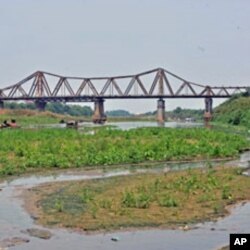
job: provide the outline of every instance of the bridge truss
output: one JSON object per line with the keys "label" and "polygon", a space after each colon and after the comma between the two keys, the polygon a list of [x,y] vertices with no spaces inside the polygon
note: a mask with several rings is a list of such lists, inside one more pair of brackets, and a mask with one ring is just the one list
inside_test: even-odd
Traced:
{"label": "bridge truss", "polygon": [[72,102],[77,101],[91,101],[102,98],[105,99],[139,98],[203,98],[207,97],[218,98],[227,98],[239,93],[249,92],[250,86],[211,86],[194,83],[186,80],[162,68],[156,69],[133,75],[109,77],[67,77],[40,71],[34,73],[17,83],[13,85],[0,89],[0,101],[15,100],[35,100]]}
{"label": "bridge truss", "polygon": [[34,101],[38,109],[43,110],[48,102],[82,102],[91,101],[95,103],[95,108],[93,118],[93,122],[101,123],[106,120],[103,103],[105,99],[139,99],[158,98],[157,111],[157,119],[160,123],[165,121],[165,103],[164,98],[205,98],[205,111],[204,118],[206,122],[210,122],[212,115],[212,98],[228,98],[236,94],[246,93],[250,94],[250,86],[211,86],[204,84],[199,84],[188,81],[162,68],[158,68],[152,70],[133,75],[118,76],[110,77],[67,77],[41,71],[37,71],[19,82],[13,85],[0,89],[0,108],[4,106],[4,101]]}

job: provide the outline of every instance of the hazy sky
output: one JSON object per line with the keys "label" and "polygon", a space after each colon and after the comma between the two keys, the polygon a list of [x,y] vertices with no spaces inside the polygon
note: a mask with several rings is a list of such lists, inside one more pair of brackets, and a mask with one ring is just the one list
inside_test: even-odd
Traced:
{"label": "hazy sky", "polygon": [[[83,76],[107,76],[123,74],[132,74],[158,67],[162,67],[187,79],[194,82],[213,85],[234,85],[238,84],[250,86],[250,0],[122,0],[0,0],[0,88],[14,83],[37,70],[44,70],[62,75]],[[116,101],[110,100],[105,103],[106,110],[121,108],[136,112],[143,112],[156,109],[156,100],[128,100]],[[177,107],[203,108],[203,100],[166,100],[166,106],[167,110]]]}

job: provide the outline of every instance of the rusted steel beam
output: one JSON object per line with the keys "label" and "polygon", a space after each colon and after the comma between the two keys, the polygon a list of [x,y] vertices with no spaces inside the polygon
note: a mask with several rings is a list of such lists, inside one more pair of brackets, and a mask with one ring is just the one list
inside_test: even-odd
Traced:
{"label": "rusted steel beam", "polygon": [[111,83],[111,79],[108,79],[105,84],[103,88],[100,93],[100,95],[104,95]]}
{"label": "rusted steel beam", "polygon": [[16,86],[16,85],[20,85],[25,83],[37,75],[38,72],[36,72],[34,73],[20,81],[15,84],[9,86],[2,89],[1,90],[1,91],[8,90]]}
{"label": "rusted steel beam", "polygon": [[177,97],[179,95],[186,85],[186,82],[182,82],[184,83],[179,87],[181,88],[177,89],[176,93],[175,94]]}
{"label": "rusted steel beam", "polygon": [[162,75],[164,80],[166,84],[170,94],[173,95],[174,95],[174,93],[170,84],[164,72],[165,71],[162,71]]}
{"label": "rusted steel beam", "polygon": [[230,96],[230,95],[226,88],[222,87],[223,88],[220,88],[217,94],[217,95],[221,95],[223,93],[229,96]]}
{"label": "rusted steel beam", "polygon": [[14,86],[11,90],[8,95],[8,97],[12,98],[14,95],[16,91],[18,86],[16,86],[18,85]]}
{"label": "rusted steel beam", "polygon": [[27,96],[27,93],[26,92],[21,85],[18,87],[19,92],[21,93],[23,97]]}
{"label": "rusted steel beam", "polygon": [[159,71],[158,71],[155,77],[153,82],[149,91],[149,95],[152,95],[155,88],[160,77]]}
{"label": "rusted steel beam", "polygon": [[136,78],[135,78],[137,82],[144,94],[144,95],[148,95],[148,93],[143,84],[139,77],[140,76],[136,76]]}
{"label": "rusted steel beam", "polygon": [[42,81],[43,87],[47,93],[48,96],[51,96],[52,94],[51,90],[50,89],[49,85],[46,78],[44,74],[42,76]]}
{"label": "rusted steel beam", "polygon": [[81,84],[79,88],[76,93],[76,96],[80,96],[82,92],[87,84],[87,80],[85,79],[84,79]]}
{"label": "rusted steel beam", "polygon": [[99,95],[96,89],[91,81],[92,80],[87,80],[87,83],[90,88],[92,91],[94,95],[99,96]]}
{"label": "rusted steel beam", "polygon": [[112,84],[120,96],[124,95],[123,94],[115,79],[113,79],[111,80]]}
{"label": "rusted steel beam", "polygon": [[28,96],[31,97],[34,95],[35,90],[36,86],[37,76],[36,74],[35,76],[30,89],[28,93]]}
{"label": "rusted steel beam", "polygon": [[52,93],[52,96],[56,96],[58,93],[62,85],[65,78],[61,77],[60,76],[59,80],[56,85]]}
{"label": "rusted steel beam", "polygon": [[0,90],[0,98],[3,97],[1,98],[7,97],[4,92],[5,91]]}
{"label": "rusted steel beam", "polygon": [[69,92],[71,96],[75,96],[75,94],[72,88],[67,79],[65,79],[64,82],[64,84],[66,88]]}
{"label": "rusted steel beam", "polygon": [[189,88],[194,95],[198,95],[197,94],[192,86],[192,84],[191,84],[188,82],[186,83]]}
{"label": "rusted steel beam", "polygon": [[131,89],[135,83],[136,79],[136,77],[133,77],[129,83],[124,93],[124,95],[128,95],[130,93]]}
{"label": "rusted steel beam", "polygon": [[[184,80],[184,79],[162,68],[158,68],[133,75],[127,75],[111,77],[93,77],[89,78],[81,77],[66,77],[41,71],[38,71],[27,77],[16,84],[2,89],[0,91],[0,100],[30,100],[34,98],[38,99],[44,97],[52,98],[52,100],[61,100],[61,95],[68,99],[78,98],[82,100],[82,98],[87,100],[93,97],[99,97],[112,99],[119,98],[157,98],[161,97],[168,98],[203,98],[208,97],[219,98],[230,97],[236,93],[249,92],[249,86],[220,86],[222,87],[216,86],[203,85]],[[58,82],[53,90],[50,83],[45,76],[52,76],[58,78]],[[103,86],[99,92],[96,84],[92,82],[94,80],[103,80]],[[155,74],[154,78],[152,82],[149,82],[142,77],[151,74]],[[82,81],[78,90],[71,81],[71,80],[77,80]],[[120,79],[128,79],[127,85],[123,87],[121,84]],[[169,76],[174,77],[177,81],[176,86],[169,80]],[[183,88],[186,88],[187,93],[184,93]],[[33,80],[31,86],[29,85],[32,78]],[[133,87],[135,91],[132,93],[131,91]],[[121,90],[125,88],[125,92]],[[172,89],[178,89],[175,91]],[[62,94],[58,92],[62,91]]]}
{"label": "rusted steel beam", "polygon": [[160,74],[159,79],[158,90],[158,94],[160,95],[164,95],[164,91],[163,78],[162,71],[159,71],[159,76]]}

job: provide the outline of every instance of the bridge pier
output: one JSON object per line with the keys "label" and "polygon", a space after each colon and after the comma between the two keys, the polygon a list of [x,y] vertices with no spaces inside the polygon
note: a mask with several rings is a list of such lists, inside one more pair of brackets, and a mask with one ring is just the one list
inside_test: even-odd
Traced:
{"label": "bridge pier", "polygon": [[212,110],[213,112],[212,107],[213,101],[211,97],[206,97],[205,100],[205,108],[204,119],[204,123],[205,127],[210,127],[210,122],[212,119]]}
{"label": "bridge pier", "polygon": [[94,102],[94,113],[92,117],[93,124],[94,123],[103,124],[106,120],[106,116],[104,112],[104,100],[102,99],[96,99]]}
{"label": "bridge pier", "polygon": [[165,121],[165,102],[161,97],[157,102],[157,115],[156,120],[157,118],[158,123],[163,124]]}
{"label": "bridge pier", "polygon": [[38,100],[39,101],[35,101],[36,110],[37,108],[38,110],[39,111],[45,111],[45,109],[47,102],[46,101]]}
{"label": "bridge pier", "polygon": [[0,109],[4,109],[4,102],[2,101],[0,101]]}

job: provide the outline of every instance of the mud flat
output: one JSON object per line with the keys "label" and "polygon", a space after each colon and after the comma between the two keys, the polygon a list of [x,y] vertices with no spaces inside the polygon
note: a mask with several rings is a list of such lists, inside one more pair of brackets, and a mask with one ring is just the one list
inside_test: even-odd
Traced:
{"label": "mud flat", "polygon": [[[73,172],[58,173],[54,175],[32,176],[23,177],[0,183],[1,194],[0,199],[0,248],[5,240],[19,237],[27,240],[11,248],[12,249],[23,249],[30,250],[36,249],[40,250],[49,249],[88,249],[93,250],[102,249],[106,250],[119,248],[120,250],[131,249],[142,249],[151,250],[155,249],[198,250],[202,249],[206,250],[217,249],[228,244],[229,233],[234,233],[238,232],[245,233],[249,232],[250,218],[250,203],[242,203],[232,208],[232,213],[226,217],[220,219],[216,222],[210,222],[200,223],[193,225],[194,229],[186,231],[184,227],[176,230],[166,229],[147,229],[105,233],[85,234],[71,230],[59,229],[52,229],[36,225],[36,218],[32,218],[23,207],[25,205],[20,196],[24,189],[32,188],[44,183],[53,182],[58,182],[68,180],[82,180],[102,178],[131,174],[130,170],[122,171],[117,170],[110,172],[95,171]],[[30,228],[35,228],[48,231],[52,234],[51,238],[46,240],[29,236],[22,232]],[[249,158],[245,155],[239,163],[243,165],[247,164]],[[112,241],[111,238],[117,238],[119,241]],[[167,168],[162,168],[163,172]]]}

